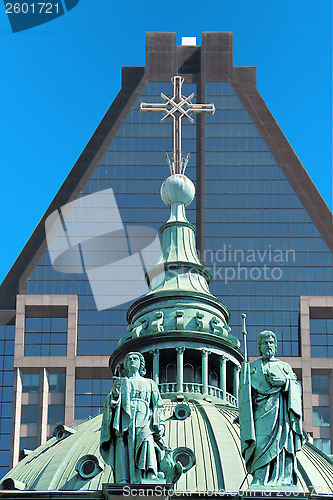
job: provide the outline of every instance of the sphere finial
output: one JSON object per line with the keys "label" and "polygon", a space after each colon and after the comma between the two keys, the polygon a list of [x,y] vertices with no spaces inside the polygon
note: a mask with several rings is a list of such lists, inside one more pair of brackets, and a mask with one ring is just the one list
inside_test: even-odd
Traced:
{"label": "sphere finial", "polygon": [[161,187],[161,197],[163,201],[166,205],[170,206],[175,203],[178,204],[182,204],[185,206],[189,205],[193,201],[195,194],[195,188],[193,183],[188,177],[183,174],[174,174],[166,179],[163,183]]}

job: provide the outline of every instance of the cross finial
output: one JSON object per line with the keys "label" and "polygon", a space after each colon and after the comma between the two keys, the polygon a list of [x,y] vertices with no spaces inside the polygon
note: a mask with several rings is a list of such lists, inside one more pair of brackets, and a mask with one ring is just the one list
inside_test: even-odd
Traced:
{"label": "cross finial", "polygon": [[160,104],[141,103],[140,107],[140,111],[145,112],[161,112],[165,113],[161,121],[162,122],[170,116],[173,122],[172,145],[172,161],[170,165],[171,174],[184,174],[188,159],[187,158],[184,162],[182,158],[181,139],[181,121],[183,117],[187,118],[191,123],[195,123],[190,113],[203,113],[203,112],[212,114],[215,112],[215,108],[214,104],[193,104],[190,100],[194,97],[194,93],[187,97],[182,96],[181,90],[184,79],[178,75],[171,78],[173,85],[173,96],[169,98],[165,94],[161,93],[161,96],[165,102]]}

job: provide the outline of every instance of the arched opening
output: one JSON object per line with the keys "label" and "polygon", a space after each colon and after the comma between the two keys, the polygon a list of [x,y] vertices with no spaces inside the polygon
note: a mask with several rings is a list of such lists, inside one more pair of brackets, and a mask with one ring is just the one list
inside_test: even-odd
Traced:
{"label": "arched opening", "polygon": [[218,376],[216,372],[214,371],[213,371],[209,373],[209,385],[214,387],[218,387]]}
{"label": "arched opening", "polygon": [[173,363],[171,363],[166,366],[166,382],[176,382],[176,365]]}
{"label": "arched opening", "polygon": [[195,379],[195,371],[193,365],[189,363],[186,363],[184,366],[184,374],[183,372],[184,382],[187,383],[193,383]]}

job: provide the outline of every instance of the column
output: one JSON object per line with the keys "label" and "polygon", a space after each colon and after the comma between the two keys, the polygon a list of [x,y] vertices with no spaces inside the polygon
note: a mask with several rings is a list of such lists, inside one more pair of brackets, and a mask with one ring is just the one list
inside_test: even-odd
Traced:
{"label": "column", "polygon": [[223,400],[226,400],[226,369],[227,357],[223,355],[221,355],[220,358],[220,388],[222,391],[222,396]]}
{"label": "column", "polygon": [[155,384],[159,384],[159,349],[155,349],[150,351],[153,357],[153,380],[157,383]]}
{"label": "column", "polygon": [[177,355],[177,392],[183,392],[183,356],[185,349],[185,347],[176,347]]}
{"label": "column", "polygon": [[41,410],[41,426],[40,428],[41,444],[43,444],[47,441],[48,421],[48,415],[49,395],[49,391],[48,374],[46,368],[44,368],[41,374],[42,380],[42,393],[40,402]]}
{"label": "column", "polygon": [[241,369],[239,365],[235,365],[234,367],[234,371],[233,388],[234,395],[238,400],[239,384],[239,374]]}
{"label": "column", "polygon": [[10,461],[13,467],[18,464],[18,461],[20,449],[20,435],[21,417],[22,395],[22,374],[20,369],[16,368],[14,371],[14,380],[13,378],[14,386],[14,403],[12,407],[12,434],[14,434],[13,442],[11,448],[11,454]]}
{"label": "column", "polygon": [[202,349],[202,377],[203,391],[203,395],[208,395],[208,357],[210,353],[210,351],[206,349]]}
{"label": "column", "polygon": [[68,301],[68,322],[67,345],[66,370],[66,380],[65,401],[64,400],[65,407],[65,421],[68,426],[74,422],[75,414],[75,384],[77,355],[77,345],[78,323],[78,301],[77,296],[69,296]]}

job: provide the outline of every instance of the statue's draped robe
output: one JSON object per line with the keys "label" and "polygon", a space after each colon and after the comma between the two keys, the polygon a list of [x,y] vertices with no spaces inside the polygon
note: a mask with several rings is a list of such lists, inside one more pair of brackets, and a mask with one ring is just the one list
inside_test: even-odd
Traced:
{"label": "statue's draped robe", "polygon": [[[253,484],[272,485],[278,486],[296,484],[296,452],[300,450],[302,443],[302,415],[300,386],[289,364],[276,359],[264,363],[261,358],[249,364],[245,363],[242,368],[240,394],[239,400],[240,416],[242,453],[245,459],[248,472],[253,475]],[[285,377],[286,383],[282,387],[272,386],[266,376],[267,369],[280,377]]]}
{"label": "statue's draped robe", "polygon": [[158,451],[154,439],[154,435],[164,424],[164,409],[157,385],[153,380],[139,376],[120,379],[119,396],[115,400],[111,392],[107,397],[104,405],[101,431],[100,450],[105,461],[110,464],[113,469],[116,482],[140,483],[146,472],[151,472],[156,475],[158,471],[157,458]]}

